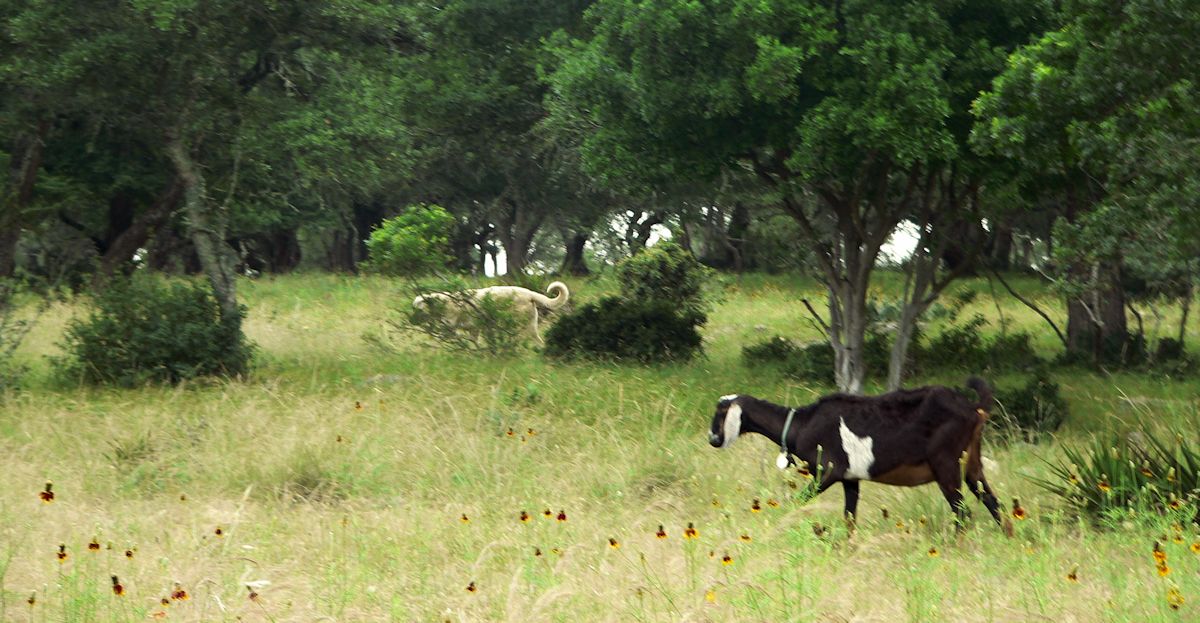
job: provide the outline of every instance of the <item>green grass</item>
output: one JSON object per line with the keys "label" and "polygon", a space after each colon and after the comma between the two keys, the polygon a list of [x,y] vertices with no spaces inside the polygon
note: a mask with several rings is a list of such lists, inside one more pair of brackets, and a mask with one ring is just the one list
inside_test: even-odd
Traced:
{"label": "green grass", "polygon": [[[1198,535],[1187,530],[1175,544],[1171,518],[1140,514],[1100,527],[1078,519],[1026,478],[1049,473],[1037,457],[1057,457],[1057,445],[985,448],[1000,467],[989,479],[1006,504],[1017,497],[1030,515],[1007,540],[972,503],[976,521],[957,536],[937,489],[864,485],[857,533],[849,538],[840,517],[840,490],[805,502],[789,484],[800,479],[775,470],[772,442],[753,436],[722,452],[706,445],[707,428],[716,396],[737,391],[799,404],[831,390],[742,366],[740,347],[775,334],[818,340],[797,299],[824,300],[813,282],[789,277],[729,277],[705,331],[706,357],[691,363],[646,368],[546,361],[532,351],[511,359],[491,360],[432,351],[398,338],[395,353],[371,347],[362,334],[383,332],[388,308],[409,301],[401,285],[383,279],[301,275],[239,284],[250,311],[246,329],[261,350],[251,379],[126,390],[60,386],[43,355],[54,354],[66,318],[83,312],[83,301],[58,306],[41,318],[20,354],[33,368],[29,389],[0,404],[0,618],[4,621],[135,621],[166,611],[168,620],[627,621],[709,620],[934,621],[1182,621],[1200,618],[1200,558],[1187,547]],[[1061,436],[1076,441],[1099,429],[1128,429],[1140,422],[1186,426],[1194,416],[1199,383],[1130,373],[1105,375],[1070,368],[1055,372],[1073,412]],[[998,301],[1010,329],[1031,331],[1040,350],[1052,355],[1057,341],[1020,302]],[[571,282],[574,301],[593,299],[613,287],[605,280]],[[986,280],[963,283],[982,292],[971,308],[999,324]],[[1061,319],[1061,304],[1030,280],[1016,281]],[[1150,553],[1156,540],[1164,542],[1172,572],[1160,579]],[[966,370],[912,381],[962,384]],[[882,297],[899,291],[895,275],[882,275],[877,289]],[[1186,600],[1180,611],[1169,610],[1165,595],[1174,586]],[[161,608],[177,581],[191,597]],[[37,498],[47,479],[54,481],[55,501],[47,505]],[[110,588],[114,574],[127,590],[118,598]],[[699,529],[699,539],[682,538],[689,521]],[[55,554],[62,543],[70,556],[60,564]],[[565,523],[544,515],[566,511]]]}

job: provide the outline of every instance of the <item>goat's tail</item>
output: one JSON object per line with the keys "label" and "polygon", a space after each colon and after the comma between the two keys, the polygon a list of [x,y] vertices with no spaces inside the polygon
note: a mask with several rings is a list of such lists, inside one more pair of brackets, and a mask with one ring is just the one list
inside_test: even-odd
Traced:
{"label": "goat's tail", "polygon": [[976,392],[979,397],[977,408],[981,409],[985,412],[990,412],[994,402],[994,395],[993,391],[986,381],[979,377],[973,376],[966,381],[966,386]]}

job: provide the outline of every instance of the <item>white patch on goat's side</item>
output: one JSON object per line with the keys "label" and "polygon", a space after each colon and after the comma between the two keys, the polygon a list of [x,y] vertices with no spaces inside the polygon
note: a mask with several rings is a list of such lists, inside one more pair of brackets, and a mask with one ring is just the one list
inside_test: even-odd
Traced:
{"label": "white patch on goat's side", "polygon": [[722,448],[728,447],[739,436],[741,427],[741,417],[742,411],[740,405],[735,403],[727,410],[723,426],[723,437]]}
{"label": "white patch on goat's side", "polygon": [[737,394],[731,394],[725,395],[720,397],[719,402],[731,402],[740,396]]}
{"label": "white patch on goat's side", "polygon": [[874,460],[873,449],[873,440],[869,437],[860,437],[854,434],[847,426],[843,418],[839,418],[840,422],[839,431],[842,444],[848,458],[848,465],[845,478],[864,480],[869,479],[869,470]]}

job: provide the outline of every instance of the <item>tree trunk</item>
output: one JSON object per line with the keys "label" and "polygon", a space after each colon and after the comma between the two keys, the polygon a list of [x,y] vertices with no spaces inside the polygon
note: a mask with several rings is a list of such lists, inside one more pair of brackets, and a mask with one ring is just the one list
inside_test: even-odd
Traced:
{"label": "tree trunk", "polygon": [[563,274],[578,276],[585,276],[590,274],[590,270],[586,264],[584,256],[584,249],[589,237],[587,232],[573,234],[568,230],[564,230],[565,255],[560,271]]}
{"label": "tree trunk", "polygon": [[834,350],[835,360],[835,381],[839,390],[845,393],[857,395],[862,393],[866,371],[864,356],[864,348],[866,324],[866,288],[864,284],[857,284],[850,281],[843,281],[829,288],[830,328],[830,340]]}
{"label": "tree trunk", "polygon": [[164,193],[157,198],[144,212],[137,216],[113,238],[104,251],[92,280],[93,287],[99,286],[114,274],[121,265],[129,262],[135,253],[147,243],[153,231],[167,221],[183,194],[183,186],[177,177]]}
{"label": "tree trunk", "polygon": [[746,266],[744,256],[745,243],[751,223],[750,212],[742,202],[736,202],[731,213],[730,222],[726,232],[724,240],[729,258],[729,264],[735,272],[739,273],[750,267]]}
{"label": "tree trunk", "polygon": [[889,391],[895,391],[901,387],[908,362],[908,355],[916,328],[916,323],[927,307],[910,301],[906,301],[903,308],[889,357],[887,387]]}
{"label": "tree trunk", "polygon": [[16,246],[21,234],[21,229],[18,224],[14,223],[4,227],[0,232],[0,278],[8,278],[14,276],[16,261]]}
{"label": "tree trunk", "polygon": [[332,272],[356,273],[355,250],[355,235],[352,227],[340,227],[333,230],[331,238],[326,247],[326,269]]}
{"label": "tree trunk", "polygon": [[1186,328],[1192,300],[1194,293],[1193,285],[1190,282],[1186,287],[1182,303],[1181,315],[1178,333],[1178,338],[1179,348],[1181,353],[1186,352],[1185,342],[1186,336]]}
{"label": "tree trunk", "polygon": [[987,260],[990,266],[997,270],[1005,271],[1010,270],[1013,245],[1013,232],[1011,227],[1002,223],[995,223]]}
{"label": "tree trunk", "polygon": [[510,275],[521,275],[525,273],[533,241],[541,225],[541,216],[511,200],[503,200],[507,205],[507,209],[499,220],[498,234],[506,255],[506,272]]}
{"label": "tree trunk", "polygon": [[524,236],[517,233],[504,234],[502,240],[506,257],[506,274],[514,276],[525,274],[532,236]]}
{"label": "tree trunk", "polygon": [[1081,296],[1068,301],[1067,353],[1095,364],[1124,361],[1129,343],[1124,292],[1120,285],[1119,264],[1107,263],[1094,266],[1091,276],[1086,274],[1086,268],[1076,267],[1071,271],[1076,277],[1093,282],[1095,286]]}
{"label": "tree trunk", "polygon": [[50,121],[43,120],[39,122],[34,133],[19,132],[10,153],[8,172],[9,187],[2,204],[3,212],[0,212],[0,278],[13,276],[16,263],[16,248],[25,216],[25,212],[31,200],[37,176],[41,166],[45,138],[50,128]]}
{"label": "tree trunk", "polygon": [[285,229],[276,231],[269,234],[271,251],[270,270],[275,273],[288,273],[295,269],[299,264],[302,258],[302,253],[295,229]]}
{"label": "tree trunk", "polygon": [[181,185],[188,230],[203,270],[209,281],[219,305],[222,321],[231,324],[240,330],[241,312],[236,295],[235,255],[225,242],[228,219],[225,206],[213,206],[209,200],[202,171],[197,166],[179,136],[169,137],[167,145],[167,154],[173,164]]}

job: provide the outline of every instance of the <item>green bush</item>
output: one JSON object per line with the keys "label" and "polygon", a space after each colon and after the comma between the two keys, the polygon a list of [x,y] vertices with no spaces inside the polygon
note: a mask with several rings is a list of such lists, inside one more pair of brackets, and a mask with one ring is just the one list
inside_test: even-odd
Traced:
{"label": "green bush", "polygon": [[918,370],[936,370],[950,367],[970,370],[974,372],[1020,369],[1040,366],[1044,363],[1034,350],[1029,334],[1023,332],[986,336],[984,330],[988,323],[982,316],[976,315],[963,323],[955,323],[951,316],[951,323],[929,340],[914,338],[910,353]]}
{"label": "green bush", "polygon": [[621,261],[615,268],[621,297],[633,301],[662,301],[680,309],[700,313],[706,311],[705,288],[711,279],[713,271],[699,263],[688,250],[668,240],[662,240],[652,247]]}
{"label": "green bush", "polygon": [[744,346],[741,352],[743,363],[748,367],[757,367],[763,365],[788,363],[795,357],[799,356],[803,348],[787,338],[777,335],[755,344]]}
{"label": "green bush", "polygon": [[407,300],[398,311],[399,321],[390,322],[393,328],[403,331],[416,331],[432,339],[435,344],[452,351],[483,353],[498,356],[511,354],[521,347],[528,319],[516,313],[511,300],[488,297],[477,299],[471,291],[461,284],[449,283],[444,291],[437,292],[424,288],[417,288],[413,291],[422,299],[417,305],[415,296],[411,305]]}
{"label": "green bush", "polygon": [[68,355],[62,363],[64,373],[91,382],[131,386],[151,382],[176,382],[205,375],[237,375],[247,371],[253,348],[245,339],[238,323],[222,322],[218,302],[209,289],[193,283],[167,282],[150,278],[137,278],[132,280],[114,282],[96,297],[91,315],[68,323],[63,346]]}
{"label": "green bush", "polygon": [[690,359],[701,350],[701,337],[697,329],[707,320],[703,314],[694,310],[681,310],[676,306],[661,300],[632,300],[614,297],[605,297],[596,302],[585,305],[559,319],[546,334],[546,355],[566,358],[594,358],[606,360],[626,360],[646,363],[662,361]]}
{"label": "green bush", "polygon": [[384,221],[372,231],[367,243],[368,257],[365,267],[369,271],[387,275],[421,275],[446,266],[453,260],[450,251],[450,237],[456,222],[453,216],[439,206],[408,206],[401,214]]}
{"label": "green bush", "polygon": [[1040,368],[1021,388],[1011,388],[997,387],[996,394],[998,409],[994,409],[991,425],[996,428],[1008,439],[1017,439],[1032,443],[1037,443],[1056,431],[1062,426],[1069,414],[1068,405],[1060,393],[1060,387]]}
{"label": "green bush", "polygon": [[[826,340],[800,345],[781,336],[777,336],[742,348],[743,363],[749,367],[764,365],[777,365],[786,375],[796,379],[827,384],[835,383],[835,357],[832,345]],[[890,353],[891,341],[886,334],[872,331],[867,333],[864,343],[864,363],[869,373],[886,374]]]}
{"label": "green bush", "polygon": [[1040,487],[1064,499],[1082,513],[1100,517],[1113,512],[1125,512],[1129,509],[1147,508],[1172,515],[1191,522],[1200,522],[1200,501],[1196,498],[1200,488],[1200,440],[1192,430],[1186,435],[1177,432],[1165,439],[1149,431],[1143,431],[1124,436],[1094,437],[1089,444],[1065,445],[1062,450],[1064,459],[1048,464],[1052,475],[1047,479],[1033,479]]}

